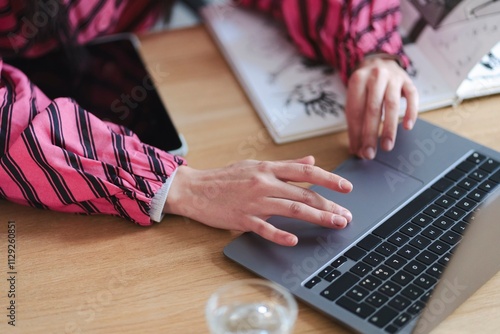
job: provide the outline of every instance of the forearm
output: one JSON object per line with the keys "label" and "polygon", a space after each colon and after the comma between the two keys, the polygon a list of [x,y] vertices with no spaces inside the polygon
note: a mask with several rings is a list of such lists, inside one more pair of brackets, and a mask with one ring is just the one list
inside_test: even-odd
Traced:
{"label": "forearm", "polygon": [[395,0],[365,2],[361,0],[351,0],[347,1],[335,0],[322,1],[318,0],[299,1],[283,0],[243,0],[238,2],[243,6],[250,7],[270,14],[274,17],[284,21],[290,36],[302,54],[309,58],[329,63],[338,69],[345,83],[353,71],[366,55],[381,53],[395,56],[402,66],[406,67],[409,61],[403,51],[401,38],[398,32],[398,28],[400,20],[399,1]]}
{"label": "forearm", "polygon": [[142,143],[137,137],[124,128],[108,123],[103,122],[81,108],[72,100],[63,98],[50,101],[18,71],[8,66],[2,66],[2,80],[5,84],[0,93],[0,127],[2,131],[2,149],[0,157],[0,193],[5,198],[14,202],[46,209],[68,212],[117,215],[142,225],[151,225],[149,213],[153,197],[163,184],[184,160]]}

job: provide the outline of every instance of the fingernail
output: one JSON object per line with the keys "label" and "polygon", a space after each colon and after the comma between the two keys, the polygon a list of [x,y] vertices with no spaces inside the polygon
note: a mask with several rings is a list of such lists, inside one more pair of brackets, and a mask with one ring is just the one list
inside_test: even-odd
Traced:
{"label": "fingernail", "polygon": [[407,129],[412,129],[414,125],[413,121],[412,120],[408,120],[406,124]]}
{"label": "fingernail", "polygon": [[335,215],[334,217],[333,215],[332,221],[333,225],[343,228],[347,223],[347,221],[345,217]]}
{"label": "fingernail", "polygon": [[352,185],[350,182],[344,179],[340,179],[339,182],[339,188],[342,190],[351,190],[353,186]]}
{"label": "fingernail", "polygon": [[393,141],[391,139],[387,138],[386,137],[383,141],[382,145],[384,149],[384,150],[388,151],[392,150],[393,146]]}
{"label": "fingernail", "polygon": [[292,245],[296,245],[298,241],[297,237],[293,235],[291,235],[286,238],[288,243],[288,244]]}
{"label": "fingernail", "polygon": [[347,222],[353,221],[352,220],[352,213],[348,210],[344,209],[346,210],[343,210],[342,216],[344,216],[346,218]]}
{"label": "fingernail", "polygon": [[374,158],[375,156],[375,151],[373,147],[366,147],[364,150],[364,155],[363,155],[365,159],[369,159],[370,160]]}

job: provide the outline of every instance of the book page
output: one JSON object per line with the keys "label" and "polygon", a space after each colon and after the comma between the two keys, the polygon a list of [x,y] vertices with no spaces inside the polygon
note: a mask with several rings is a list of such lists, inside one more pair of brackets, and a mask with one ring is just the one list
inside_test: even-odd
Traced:
{"label": "book page", "polygon": [[[455,5],[439,23],[435,28],[429,24],[424,28],[415,43],[426,55],[440,71],[455,92],[474,67],[500,40],[500,1],[482,0],[465,0]],[[437,2],[428,0],[419,0],[419,2]]]}
{"label": "book page", "polygon": [[300,139],[332,132],[346,127],[344,108],[346,91],[340,77],[333,68],[322,64],[315,64],[299,54],[294,44],[288,39],[283,26],[258,12],[232,7],[223,7],[219,6],[204,7],[203,15],[214,36],[262,120],[277,143]]}

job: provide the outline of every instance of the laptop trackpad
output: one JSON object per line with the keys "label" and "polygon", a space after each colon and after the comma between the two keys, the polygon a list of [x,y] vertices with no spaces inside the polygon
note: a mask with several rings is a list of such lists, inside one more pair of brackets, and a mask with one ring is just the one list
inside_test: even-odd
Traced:
{"label": "laptop trackpad", "polygon": [[[322,187],[315,186],[311,188],[323,196],[349,209],[353,215],[353,221],[343,231],[323,229],[322,234],[336,234],[332,237],[341,249],[341,244],[349,243],[372,227],[396,208],[400,206],[423,186],[423,182],[409,175],[402,173],[395,169],[375,160],[368,161],[357,159],[348,159],[333,172],[344,177],[353,183],[353,191],[348,194],[341,194]],[[285,223],[271,218],[271,222],[275,222],[282,228],[298,235],[300,240],[305,241],[318,233],[317,228],[311,224],[307,227],[302,223],[297,224],[293,220],[289,220]]]}

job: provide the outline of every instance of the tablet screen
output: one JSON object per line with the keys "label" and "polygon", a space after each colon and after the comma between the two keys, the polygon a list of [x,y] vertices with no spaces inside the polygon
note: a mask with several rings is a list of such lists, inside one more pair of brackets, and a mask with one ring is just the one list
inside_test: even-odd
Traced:
{"label": "tablet screen", "polygon": [[182,146],[181,140],[156,89],[155,85],[135,46],[133,36],[126,34],[102,39],[79,48],[70,59],[62,50],[56,51],[35,59],[18,59],[5,61],[21,70],[51,99],[58,97],[71,97],[77,101],[80,106],[102,119],[125,126],[137,134],[142,141],[165,151],[178,153]]}

